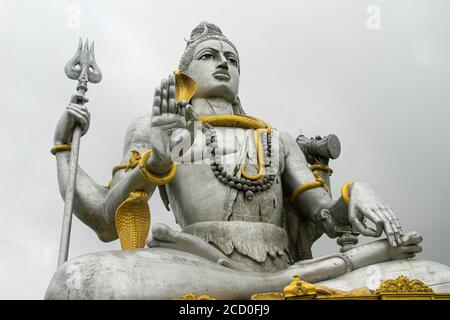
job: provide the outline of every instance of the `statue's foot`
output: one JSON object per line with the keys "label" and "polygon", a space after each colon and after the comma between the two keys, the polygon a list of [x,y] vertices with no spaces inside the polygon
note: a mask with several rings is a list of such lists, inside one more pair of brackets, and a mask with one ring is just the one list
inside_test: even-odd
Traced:
{"label": "statue's foot", "polygon": [[402,244],[398,246],[388,248],[390,250],[389,254],[392,260],[398,260],[414,258],[416,254],[422,251],[422,248],[420,244],[422,242],[423,238],[421,235],[414,231],[412,231],[402,237]]}

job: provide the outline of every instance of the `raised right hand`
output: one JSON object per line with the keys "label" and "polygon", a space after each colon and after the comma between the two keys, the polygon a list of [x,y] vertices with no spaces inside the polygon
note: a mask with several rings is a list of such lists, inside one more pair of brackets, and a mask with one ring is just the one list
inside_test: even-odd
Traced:
{"label": "raised right hand", "polygon": [[174,146],[179,144],[183,141],[189,141],[189,132],[186,128],[187,125],[184,114],[184,110],[177,105],[176,100],[175,76],[171,74],[168,78],[161,81],[161,85],[155,88],[153,104],[153,111],[150,134],[152,149],[152,155],[146,163],[152,172],[163,175],[168,172],[174,162],[171,155]]}
{"label": "raised right hand", "polygon": [[73,132],[76,125],[80,126],[82,134],[83,135],[88,131],[90,122],[90,114],[88,110],[84,104],[90,100],[81,95],[77,94],[72,96],[69,104],[62,116],[58,122],[57,126],[55,131],[54,140],[55,145],[62,144],[70,144],[72,141]]}

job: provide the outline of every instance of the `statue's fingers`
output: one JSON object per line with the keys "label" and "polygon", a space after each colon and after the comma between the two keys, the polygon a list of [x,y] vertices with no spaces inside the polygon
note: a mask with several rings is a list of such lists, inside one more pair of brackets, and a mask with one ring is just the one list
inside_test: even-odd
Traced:
{"label": "statue's fingers", "polygon": [[391,226],[394,233],[394,236],[398,245],[401,245],[402,243],[401,234],[401,230],[395,220],[394,217],[393,213],[386,207],[385,206],[382,210],[385,215],[387,218]]}
{"label": "statue's fingers", "polygon": [[168,106],[167,95],[167,91],[166,89],[162,89],[162,95],[161,110],[161,114],[167,114],[168,112]]}
{"label": "statue's fingers", "polygon": [[[383,222],[373,211],[368,208],[362,208],[358,207],[357,210],[362,217],[365,218],[369,219],[375,226],[375,231],[373,228],[369,228],[375,233],[374,236],[378,238],[382,234],[383,230]],[[359,222],[360,220],[366,229],[368,225],[366,225],[364,220],[358,219]]]}
{"label": "statue's fingers", "polygon": [[168,78],[168,83],[169,99],[177,100],[176,99],[176,88],[175,77],[172,73]]}
{"label": "statue's fingers", "polygon": [[405,247],[407,252],[410,253],[418,253],[422,252],[423,249],[421,245],[415,244],[417,245],[409,245]]}
{"label": "statue's fingers", "polygon": [[177,114],[179,112],[177,112],[178,107],[176,103],[175,94],[175,86],[169,86],[169,90],[168,95],[169,95],[168,104],[168,112],[173,114]]}
{"label": "statue's fingers", "polygon": [[71,96],[70,103],[77,104],[83,104],[88,102],[89,100],[89,99],[82,95],[77,93]]}
{"label": "statue's fingers", "polygon": [[399,231],[400,238],[401,237],[405,236],[404,235],[401,225],[398,218],[397,217],[393,211],[389,206],[386,206],[386,208],[389,214],[392,218],[394,222],[394,223]]}
{"label": "statue's fingers", "polygon": [[409,246],[405,246],[399,247],[400,252],[402,255],[405,254],[414,254],[414,255],[423,251],[422,246],[418,245],[407,245]]}
{"label": "statue's fingers", "polygon": [[411,259],[415,257],[417,255],[414,253],[407,253],[402,256],[406,259]]}
{"label": "statue's fingers", "polygon": [[368,227],[362,223],[357,216],[357,213],[358,209],[350,203],[349,210],[349,218],[350,222],[355,229],[362,234],[366,236],[369,236],[376,237],[376,231],[373,229]]}
{"label": "statue's fingers", "polygon": [[383,221],[377,213],[373,210],[367,207],[365,208],[360,208],[359,210],[362,214],[364,216],[369,219],[372,223],[374,223],[376,230],[376,237],[380,237],[382,235],[383,229]]}
{"label": "statue's fingers", "polygon": [[161,114],[167,113],[168,111],[168,91],[167,80],[165,79],[164,78],[161,82]]}
{"label": "statue's fingers", "polygon": [[84,113],[84,114],[88,112],[86,107],[85,106],[71,103],[71,104],[68,105],[68,108]]}
{"label": "statue's fingers", "polygon": [[88,126],[88,121],[81,115],[76,111],[74,110],[69,109],[68,111],[75,120],[76,122],[80,127],[83,134],[87,131],[89,124]]}
{"label": "statue's fingers", "polygon": [[395,235],[394,231],[390,222],[389,223],[389,219],[385,216],[383,211],[381,209],[377,209],[373,211],[382,219],[383,223],[383,228],[388,240],[390,244],[390,245],[394,247],[398,245]]}
{"label": "statue's fingers", "polygon": [[89,118],[89,116],[87,112],[82,110],[79,108],[73,105],[69,105],[67,108],[67,110],[72,111],[72,113],[77,115],[81,117],[84,121],[88,122]]}
{"label": "statue's fingers", "polygon": [[423,237],[417,233],[413,231],[414,232],[410,232],[403,237],[402,240],[402,244],[404,245],[417,244],[423,241]]}
{"label": "statue's fingers", "polygon": [[161,91],[160,87],[156,87],[154,92],[153,105],[153,115],[155,116],[159,116],[161,113]]}
{"label": "statue's fingers", "polygon": [[87,118],[89,121],[91,117],[90,111],[86,108],[84,109],[82,109],[86,112]]}

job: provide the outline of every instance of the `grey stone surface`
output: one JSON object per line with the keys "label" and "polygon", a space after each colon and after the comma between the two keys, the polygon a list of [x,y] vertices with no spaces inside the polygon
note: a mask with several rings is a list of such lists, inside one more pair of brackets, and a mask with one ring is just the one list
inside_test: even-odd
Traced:
{"label": "grey stone surface", "polygon": [[450,267],[436,262],[424,260],[401,260],[397,261],[390,261],[362,268],[330,280],[319,282],[317,283],[344,291],[362,287],[368,287],[374,290],[379,282],[389,279],[395,279],[400,276],[405,276],[411,279],[419,279],[432,288],[435,292],[446,293],[450,292]]}
{"label": "grey stone surface", "polygon": [[[75,258],[60,267],[51,281],[46,294],[45,299],[166,299],[181,298],[184,293],[191,292],[198,295],[207,294],[223,299],[248,299],[252,294],[260,292],[281,292],[286,285],[290,283],[295,272],[302,274],[300,269],[290,268],[279,272],[271,273],[245,272],[232,270],[197,256],[175,250],[162,248],[153,248],[128,251],[115,251],[94,253]],[[372,267],[379,267],[383,279],[394,278],[400,275],[404,275],[422,280],[431,285],[436,292],[449,291],[450,283],[450,268],[441,264],[428,261],[400,260],[375,265]],[[365,282],[369,275],[365,267],[332,280],[318,283],[335,288],[345,290],[366,286]]]}

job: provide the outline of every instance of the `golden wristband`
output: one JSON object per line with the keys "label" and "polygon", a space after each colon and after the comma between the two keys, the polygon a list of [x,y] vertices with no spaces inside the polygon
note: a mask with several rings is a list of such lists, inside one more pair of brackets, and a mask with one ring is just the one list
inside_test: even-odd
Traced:
{"label": "golden wristband", "polygon": [[152,152],[151,150],[148,150],[143,153],[141,158],[139,161],[139,169],[142,175],[150,182],[157,185],[164,185],[170,182],[174,177],[176,173],[176,166],[174,163],[166,176],[160,177],[155,175],[147,168],[146,164],[149,157],[151,156]]}
{"label": "golden wristband", "polygon": [[347,205],[349,204],[350,200],[349,192],[348,188],[352,185],[353,181],[349,181],[342,186],[341,190],[341,194],[342,198]]}
{"label": "golden wristband", "polygon": [[63,151],[70,151],[71,149],[71,145],[69,144],[60,144],[62,145],[57,145],[53,147],[52,147],[50,151],[52,155],[56,155],[56,153]]}

